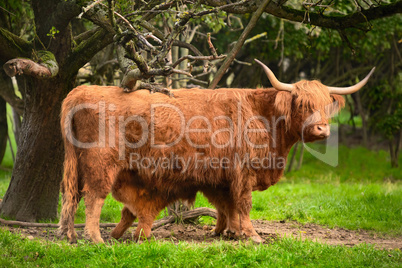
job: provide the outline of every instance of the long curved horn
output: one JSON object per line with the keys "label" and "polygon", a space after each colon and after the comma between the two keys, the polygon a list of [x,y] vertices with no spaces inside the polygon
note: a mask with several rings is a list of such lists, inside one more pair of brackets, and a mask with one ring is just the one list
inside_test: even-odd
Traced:
{"label": "long curved horn", "polygon": [[271,83],[273,87],[277,90],[283,91],[287,91],[291,92],[296,87],[292,84],[288,84],[280,82],[275,76],[273,72],[264,64],[258,60],[256,59],[254,60],[262,67]]}
{"label": "long curved horn", "polygon": [[358,83],[352,86],[348,87],[328,87],[329,93],[332,94],[346,95],[351,94],[356,92],[364,86],[367,82],[372,74],[375,70],[376,67],[373,67],[369,74],[362,80]]}

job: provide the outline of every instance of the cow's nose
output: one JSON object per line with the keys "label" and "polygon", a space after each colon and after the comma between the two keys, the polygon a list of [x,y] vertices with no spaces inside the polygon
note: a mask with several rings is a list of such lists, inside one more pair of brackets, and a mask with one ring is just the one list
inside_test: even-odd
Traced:
{"label": "cow's nose", "polygon": [[315,131],[317,136],[328,137],[330,134],[330,128],[328,124],[319,124],[321,125],[316,125],[315,127]]}

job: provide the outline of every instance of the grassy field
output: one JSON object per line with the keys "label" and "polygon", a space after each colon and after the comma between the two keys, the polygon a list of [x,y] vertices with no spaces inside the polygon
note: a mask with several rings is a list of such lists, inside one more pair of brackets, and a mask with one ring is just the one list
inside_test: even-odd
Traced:
{"label": "grassy field", "polygon": [[296,267],[300,266],[319,267],[400,267],[402,256],[400,250],[377,250],[373,246],[362,244],[353,248],[342,246],[331,246],[310,241],[301,241],[296,238],[284,238],[267,245],[256,245],[245,243],[234,245],[222,241],[206,244],[197,244],[182,242],[175,244],[168,242],[147,242],[140,244],[132,243],[128,244],[112,243],[101,245],[94,245],[87,242],[79,241],[78,245],[73,246],[64,241],[56,242],[46,242],[22,240],[19,236],[0,229],[0,244],[2,251],[0,258],[0,267],[120,267],[266,267]]}
{"label": "grassy field", "polygon": [[[351,248],[344,246],[332,246],[307,240],[303,241],[296,237],[281,238],[268,245],[255,245],[245,244],[235,245],[220,241],[209,244],[196,244],[181,242],[176,245],[168,242],[154,242],[139,244],[127,244],[115,243],[103,245],[95,245],[82,241],[73,247],[64,241],[57,242],[29,241],[0,228],[0,267],[61,266],[117,267],[136,266],[152,267],[161,266],[187,267],[232,266],[271,266],[275,267],[292,266],[359,267],[373,266],[377,267],[401,267],[402,257],[400,250],[379,250],[369,245],[361,245]],[[370,230],[374,233],[393,237],[402,235],[402,169],[390,169],[386,151],[374,152],[361,148],[349,148],[341,146],[339,150],[340,163],[338,167],[330,167],[316,160],[306,152],[302,169],[288,174],[276,185],[263,192],[253,192],[253,209],[251,215],[252,219],[281,220],[294,220],[304,224],[308,222],[333,227],[341,227],[354,230],[359,229]],[[122,205],[108,196],[101,217],[101,222],[119,222]],[[4,194],[10,181],[10,172],[0,170],[0,200]],[[85,222],[84,207],[82,201],[77,212],[76,223]],[[211,206],[203,196],[199,195],[195,203],[196,207]],[[203,216],[201,224],[214,224],[214,220]]]}

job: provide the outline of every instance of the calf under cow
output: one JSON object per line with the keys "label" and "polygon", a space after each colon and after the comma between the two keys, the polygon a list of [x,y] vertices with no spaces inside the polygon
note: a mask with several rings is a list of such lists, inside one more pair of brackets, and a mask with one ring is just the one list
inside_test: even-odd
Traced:
{"label": "calf under cow", "polygon": [[152,223],[159,212],[169,204],[179,199],[193,202],[197,192],[202,192],[216,208],[218,215],[215,231],[218,235],[226,230],[261,243],[261,239],[252,226],[249,216],[252,205],[251,193],[255,190],[261,191],[278,182],[283,173],[287,156],[292,146],[298,141],[310,142],[327,138],[330,132],[328,122],[329,114],[338,110],[345,104],[342,95],[355,92],[365,85],[374,69],[359,84],[346,88],[328,87],[317,81],[301,81],[294,84],[286,84],[278,81],[268,67],[256,60],[263,68],[274,88],[248,89],[222,88],[217,90],[197,89],[179,89],[173,91],[174,97],[142,90],[126,94],[121,88],[112,86],[79,86],[69,93],[62,105],[61,124],[65,150],[64,175],[61,186],[63,201],[59,230],[61,235],[66,235],[71,242],[75,242],[77,237],[74,227],[74,218],[79,200],[84,196],[86,219],[85,232],[93,242],[103,242],[99,229],[99,220],[104,200],[111,191],[114,198],[124,204],[121,221],[110,235],[115,238],[121,237],[137,217],[139,222],[134,237],[138,239],[150,236]]}

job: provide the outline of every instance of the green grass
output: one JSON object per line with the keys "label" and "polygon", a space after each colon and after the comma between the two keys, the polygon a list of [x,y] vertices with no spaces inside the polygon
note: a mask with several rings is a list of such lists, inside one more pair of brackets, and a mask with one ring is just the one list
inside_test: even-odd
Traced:
{"label": "green grass", "polygon": [[[380,234],[387,234],[393,236],[398,236],[402,235],[402,188],[400,183],[396,184],[390,182],[382,184],[376,183],[362,184],[318,183],[314,183],[300,179],[291,181],[284,179],[285,180],[267,190],[262,192],[253,192],[253,207],[251,214],[251,219],[278,220],[293,220],[303,223],[314,223],[327,226],[331,228],[336,227],[340,227],[353,230],[362,229],[375,231]],[[200,195],[197,199],[195,206],[210,206],[205,198]]]}
{"label": "green grass", "polygon": [[400,184],[394,184],[390,183],[382,184],[359,184],[311,183],[301,180],[294,182],[284,182],[265,192],[257,192],[253,194],[253,209],[250,217],[257,219],[276,220],[295,220],[302,223],[310,222],[328,226],[329,227],[341,227],[354,230],[359,229],[373,230],[379,233],[394,235],[402,235],[402,188]]}
{"label": "green grass", "polygon": [[296,238],[286,238],[280,239],[268,245],[256,245],[240,242],[238,246],[220,241],[206,244],[197,244],[182,242],[175,245],[169,242],[147,242],[140,244],[132,243],[128,244],[114,243],[102,245],[94,245],[81,241],[73,247],[64,241],[54,242],[47,242],[24,240],[17,235],[0,229],[0,247],[2,251],[0,255],[0,267],[140,267],[258,267],[288,267],[292,266],[331,267],[400,267],[402,256],[400,250],[379,250],[369,245],[363,244],[351,248],[343,246],[331,246],[310,241],[302,241]]}
{"label": "green grass", "polygon": [[[290,172],[290,173],[285,176],[290,179],[302,178],[314,181],[320,181],[325,182],[329,179],[335,178],[342,183],[347,182],[366,183],[394,181],[402,181],[402,168],[391,168],[390,163],[390,157],[388,152],[382,150],[378,151],[371,151],[366,148],[362,147],[349,148],[340,144],[338,151],[339,160],[338,166],[334,167],[328,165],[318,160],[308,152],[305,149],[303,159],[303,164],[300,170]],[[319,151],[324,147],[319,144],[310,144],[309,146]],[[402,167],[402,155],[399,156],[399,166]]]}

